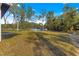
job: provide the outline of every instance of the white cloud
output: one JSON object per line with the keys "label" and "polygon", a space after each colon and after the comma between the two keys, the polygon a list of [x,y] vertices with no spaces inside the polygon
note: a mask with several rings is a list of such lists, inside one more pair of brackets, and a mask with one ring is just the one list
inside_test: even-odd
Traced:
{"label": "white cloud", "polygon": [[4,18],[0,19],[0,24],[4,24],[4,19],[2,19]]}
{"label": "white cloud", "polygon": [[[13,20],[13,15],[12,14],[10,15],[9,16],[6,21],[6,23],[12,24]],[[3,17],[0,21],[0,24],[4,24],[4,18]]]}
{"label": "white cloud", "polygon": [[36,11],[34,8],[33,11]]}
{"label": "white cloud", "polygon": [[28,20],[28,22],[32,22],[35,23],[40,24],[40,23],[44,25],[46,22],[46,20],[39,19],[41,20]]}
{"label": "white cloud", "polygon": [[19,7],[20,7],[20,4],[16,5]]}
{"label": "white cloud", "polygon": [[62,15],[64,13],[62,12],[59,14]]}
{"label": "white cloud", "polygon": [[78,10],[79,8],[75,8]]}

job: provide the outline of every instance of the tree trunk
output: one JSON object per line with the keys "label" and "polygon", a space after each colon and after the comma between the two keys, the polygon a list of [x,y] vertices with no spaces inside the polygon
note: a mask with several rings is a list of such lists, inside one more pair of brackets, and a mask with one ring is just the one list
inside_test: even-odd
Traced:
{"label": "tree trunk", "polygon": [[[17,20],[15,19],[15,15],[14,15],[14,19],[13,19],[13,29],[15,29],[15,24],[16,22],[15,21]],[[15,23],[14,22],[15,22]]]}
{"label": "tree trunk", "polygon": [[5,32],[7,28],[6,27],[6,19],[4,15],[4,30]]}

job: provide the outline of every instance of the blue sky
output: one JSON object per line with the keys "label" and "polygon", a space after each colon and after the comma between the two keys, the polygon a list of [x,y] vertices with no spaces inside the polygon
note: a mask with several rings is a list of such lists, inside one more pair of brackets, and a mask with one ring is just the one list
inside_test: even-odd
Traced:
{"label": "blue sky", "polygon": [[36,4],[30,3],[32,4],[24,4],[26,8],[29,6],[31,6],[36,12],[38,15],[40,13],[42,9],[46,9],[46,11],[54,11],[56,13],[54,14],[59,14],[63,11],[61,9],[63,8],[63,4],[59,4],[47,3],[39,3],[41,4],[37,3]]}
{"label": "blue sky", "polygon": [[[39,14],[41,10],[42,9],[46,9],[46,11],[54,11],[55,13],[55,15],[59,15],[63,12],[62,9],[64,6],[64,4],[62,3],[25,3],[24,5],[27,10],[28,5],[29,6],[31,6],[36,12],[37,13]],[[79,3],[71,3],[66,5],[68,5],[68,6],[76,8],[79,8]]]}
{"label": "blue sky", "polygon": [[[28,6],[31,6],[35,12],[36,14],[40,14],[40,13],[42,9],[46,9],[46,11],[54,11],[55,15],[59,15],[63,13],[62,9],[64,6],[64,4],[62,3],[23,3],[23,4],[25,7],[26,10]],[[67,4],[68,6],[76,8],[79,8],[79,3],[71,3]],[[13,19],[13,18],[10,14],[10,17],[8,17],[8,21],[9,23],[13,21],[14,20],[10,20]],[[20,4],[21,4],[21,3],[20,2]],[[7,14],[7,13],[6,12],[6,14]]]}

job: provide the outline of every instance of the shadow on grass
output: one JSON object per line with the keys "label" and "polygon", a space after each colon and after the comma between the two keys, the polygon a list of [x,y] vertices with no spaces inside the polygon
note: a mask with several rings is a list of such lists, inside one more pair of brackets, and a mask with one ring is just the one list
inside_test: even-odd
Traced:
{"label": "shadow on grass", "polygon": [[39,39],[39,40],[43,40],[41,41],[46,44],[49,50],[50,51],[57,56],[66,56],[66,54],[61,50],[49,42],[48,39],[43,37],[42,33],[36,33],[36,34]]}
{"label": "shadow on grass", "polygon": [[1,34],[1,38],[4,39],[12,38],[13,37],[17,35],[19,35],[19,34],[11,32],[2,32]]}
{"label": "shadow on grass", "polygon": [[45,33],[41,33],[44,35],[50,35],[52,37],[53,36],[59,40],[67,43],[72,44],[72,42],[68,36],[66,35],[61,34],[59,35],[51,34]]}
{"label": "shadow on grass", "polygon": [[43,55],[40,42],[37,38],[33,37],[28,37],[27,39],[29,40],[25,40],[27,41],[25,42],[32,43],[36,46],[33,47],[33,56],[43,56]]}
{"label": "shadow on grass", "polygon": [[66,42],[67,43],[72,44],[72,42],[68,36],[67,37],[63,35],[58,35],[60,41]]}

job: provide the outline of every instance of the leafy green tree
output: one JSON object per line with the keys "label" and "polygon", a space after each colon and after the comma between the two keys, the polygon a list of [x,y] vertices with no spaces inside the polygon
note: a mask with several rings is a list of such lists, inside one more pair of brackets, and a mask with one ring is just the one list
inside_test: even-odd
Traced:
{"label": "leafy green tree", "polygon": [[4,20],[4,28],[6,31],[7,25],[7,19],[10,15],[9,11],[3,18]]}
{"label": "leafy green tree", "polygon": [[65,10],[63,16],[64,20],[63,18],[64,22],[63,26],[64,24],[63,29],[65,31],[73,31],[74,29],[73,25],[75,24],[74,21],[75,23],[75,18],[74,18],[76,15],[76,8],[74,8],[70,7],[66,8],[67,5],[65,5],[64,8]]}
{"label": "leafy green tree", "polygon": [[32,8],[32,7],[29,6],[26,11],[26,16],[28,20],[31,20],[32,17],[35,13]]}
{"label": "leafy green tree", "polygon": [[18,12],[18,6],[17,5],[19,4],[16,3],[14,4],[10,7],[9,12],[13,15],[14,19],[13,22],[16,21],[17,16]]}
{"label": "leafy green tree", "polygon": [[52,22],[54,21],[54,12],[50,11],[49,10],[46,16],[47,20],[47,24],[46,22],[45,26],[48,30],[52,30],[53,29],[52,25],[53,26]]}

